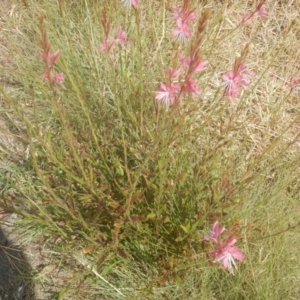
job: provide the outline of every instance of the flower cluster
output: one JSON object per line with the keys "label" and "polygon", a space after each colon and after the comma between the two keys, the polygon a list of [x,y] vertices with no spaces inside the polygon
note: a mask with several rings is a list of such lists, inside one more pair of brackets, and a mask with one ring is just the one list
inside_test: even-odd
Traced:
{"label": "flower cluster", "polygon": [[118,43],[125,45],[129,44],[129,42],[127,39],[127,35],[125,31],[121,29],[120,25],[117,29],[116,38],[113,40],[109,40],[107,36],[102,43],[99,48],[99,51],[109,53],[113,46],[117,44]]}
{"label": "flower cluster", "polygon": [[[201,60],[200,47],[202,39],[202,33],[205,27],[205,23],[207,19],[207,15],[205,13],[199,20],[197,29],[194,40],[191,44],[189,51],[189,55],[186,57],[181,53],[179,54],[177,66],[179,64],[180,68],[170,68],[165,71],[166,81],[160,84],[160,91],[156,92],[156,96],[155,99],[162,102],[166,106],[167,110],[173,103],[181,101],[183,95],[187,93],[192,94],[199,94],[201,90],[196,80],[193,76],[198,73],[203,71],[208,63],[209,62]],[[185,0],[182,8],[180,8],[176,5],[173,7],[175,15],[174,20],[175,18],[178,28],[173,30],[173,34],[181,41],[185,40],[191,33],[187,34],[179,28],[183,24],[188,28],[188,21],[195,18],[194,10],[189,10],[189,0]]]}
{"label": "flower cluster", "polygon": [[[179,60],[181,64],[181,68],[177,69],[170,68],[165,71],[166,78],[168,83],[161,83],[160,90],[156,94],[155,99],[161,101],[166,107],[168,109],[170,105],[174,104],[177,98],[178,101],[180,97],[187,93],[195,94],[199,94],[201,90],[195,78],[192,78],[192,75],[203,71],[208,63],[207,61],[201,61],[200,56],[196,55],[190,56],[186,58],[181,54],[179,54]],[[180,73],[185,74],[180,78]]]}
{"label": "flower cluster", "polygon": [[129,42],[127,39],[127,35],[125,31],[120,28],[122,27],[118,26],[116,34],[116,38],[112,40],[108,38],[111,30],[111,23],[107,15],[107,11],[105,8],[102,12],[101,23],[104,33],[105,37],[99,48],[100,53],[101,52],[105,52],[110,53],[111,50],[113,46],[119,43],[125,45],[129,44]]}
{"label": "flower cluster", "polygon": [[176,27],[172,30],[173,35],[177,38],[179,42],[185,42],[187,39],[191,34],[191,32],[189,26],[189,21],[195,19],[194,8],[193,10],[189,10],[189,0],[184,0],[184,3],[182,8],[181,8],[176,5],[173,6],[174,17],[171,19],[174,19],[176,23]]}
{"label": "flower cluster", "polygon": [[233,267],[236,268],[236,264],[235,259],[240,261],[245,259],[245,254],[241,252],[237,246],[234,246],[237,241],[233,234],[226,234],[225,238],[221,239],[221,235],[226,231],[225,227],[221,227],[217,220],[214,224],[210,235],[204,237],[203,239],[206,241],[212,241],[214,244],[214,250],[207,254],[216,262],[222,262],[223,267],[229,270],[229,272],[233,274]]}

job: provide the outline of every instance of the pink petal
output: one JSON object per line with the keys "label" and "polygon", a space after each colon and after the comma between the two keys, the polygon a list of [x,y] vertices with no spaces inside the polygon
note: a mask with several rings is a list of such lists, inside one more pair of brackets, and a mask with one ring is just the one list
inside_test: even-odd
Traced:
{"label": "pink petal", "polygon": [[185,83],[183,88],[183,92],[189,92],[193,93],[198,94],[200,93],[201,89],[197,84],[197,80],[195,79],[190,79],[186,82]]}
{"label": "pink petal", "polygon": [[135,7],[139,6],[138,5],[138,0],[132,0],[132,5]]}
{"label": "pink petal", "polygon": [[131,6],[131,5],[135,7],[139,6],[138,5],[138,0],[121,0],[122,3],[123,1],[126,6]]}
{"label": "pink petal", "polygon": [[161,89],[164,91],[168,91],[168,88],[166,84],[162,83],[161,84]]}
{"label": "pink petal", "polygon": [[229,237],[226,242],[226,247],[230,247],[233,248],[235,247],[231,247],[236,243],[237,240],[235,238],[231,237]]}
{"label": "pink petal", "polygon": [[181,63],[184,68],[188,68],[191,62],[191,60],[190,56],[187,58],[186,58],[181,54],[179,54],[179,59]]}
{"label": "pink petal", "polygon": [[118,40],[123,44],[125,45],[129,43],[127,39],[127,37],[126,32],[121,29],[121,27],[119,27],[117,31],[117,40]]}
{"label": "pink petal", "polygon": [[173,6],[173,11],[175,15],[174,19],[176,19],[176,20],[180,17],[180,13],[179,6],[178,7],[175,3]]}
{"label": "pink petal", "polygon": [[50,55],[50,60],[52,64],[54,64],[58,58],[60,54],[60,50],[57,50],[57,51]]}
{"label": "pink petal", "polygon": [[264,18],[267,17],[267,12],[264,6],[265,5],[261,5],[257,11],[257,13],[260,17]]}
{"label": "pink petal", "polygon": [[208,61],[203,61],[199,63],[195,71],[196,72],[202,72],[205,68],[205,67],[208,63]]}
{"label": "pink petal", "polygon": [[157,91],[155,99],[158,100],[162,100],[164,98],[169,96],[169,93],[167,92],[160,92],[162,91],[158,92]]}
{"label": "pink petal", "polygon": [[244,14],[242,20],[242,22],[246,22],[248,20],[252,17],[252,14]]}
{"label": "pink petal", "polygon": [[235,76],[235,74],[233,70],[231,70],[226,73],[222,75],[222,79],[225,81],[231,81]]}
{"label": "pink petal", "polygon": [[104,52],[108,52],[109,50],[109,44],[108,40],[104,40],[101,45],[99,51]]}
{"label": "pink petal", "polygon": [[175,15],[173,19],[178,20],[180,20],[184,22],[195,19],[196,17],[194,11],[195,10],[187,11],[187,7],[184,7],[180,9],[177,5],[173,5],[173,9],[174,15]]}
{"label": "pink petal", "polygon": [[112,47],[115,43],[115,41],[111,41],[107,39],[105,39],[100,46],[99,49],[100,52],[105,52],[109,53]]}
{"label": "pink petal", "polygon": [[300,80],[299,78],[293,77],[290,83],[287,84],[292,88],[294,88],[299,84]]}
{"label": "pink petal", "polygon": [[241,63],[239,67],[238,66],[237,74],[242,75],[253,75],[253,72],[252,71],[247,69],[244,63]]}
{"label": "pink petal", "polygon": [[224,268],[228,268],[229,264],[229,260],[228,256],[225,255],[222,259],[222,263],[224,267]]}
{"label": "pink petal", "polygon": [[169,77],[170,81],[172,81],[177,80],[179,75],[181,71],[182,70],[178,69],[177,70],[171,67],[166,69],[165,68],[164,72],[168,79]]}
{"label": "pink petal", "polygon": [[231,249],[231,253],[234,258],[240,261],[245,259],[245,254],[241,252],[238,248],[239,247],[231,247],[235,249]]}
{"label": "pink petal", "polygon": [[44,62],[47,66],[49,68],[51,68],[58,58],[60,54],[60,50],[58,50],[52,54],[46,53],[44,52],[40,54],[40,55]]}
{"label": "pink petal", "polygon": [[173,29],[172,32],[173,35],[181,42],[185,42],[188,36],[189,37],[191,34],[191,32],[189,28],[187,23],[181,21],[183,20],[179,19],[177,21],[177,25],[178,27]]}
{"label": "pink petal", "polygon": [[213,226],[213,227],[212,231],[215,237],[219,237],[225,230],[225,229],[224,225],[221,229],[219,222],[220,221],[216,221]]}
{"label": "pink petal", "polygon": [[55,75],[53,79],[54,79],[55,82],[60,83],[64,81],[65,80],[64,73],[60,73],[56,75]]}
{"label": "pink petal", "polygon": [[211,235],[207,236],[204,236],[203,240],[212,240],[216,242],[217,244],[218,240],[218,239],[223,232],[225,231],[225,227],[223,226],[221,229],[219,222],[220,221],[215,221],[214,225],[213,223],[213,226],[212,230]]}
{"label": "pink petal", "polygon": [[64,73],[60,73],[55,75],[54,74],[51,70],[50,72],[45,72],[42,74],[42,78],[47,81],[59,83],[63,82],[65,80]]}

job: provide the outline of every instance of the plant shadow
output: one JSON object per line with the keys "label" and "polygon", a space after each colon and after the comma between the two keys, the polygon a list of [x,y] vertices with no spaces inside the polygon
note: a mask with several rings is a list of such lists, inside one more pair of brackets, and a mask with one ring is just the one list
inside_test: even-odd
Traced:
{"label": "plant shadow", "polygon": [[18,247],[11,244],[5,236],[2,230],[0,228],[0,299],[5,300],[35,300],[34,290],[34,286],[30,274],[31,269],[22,252]]}

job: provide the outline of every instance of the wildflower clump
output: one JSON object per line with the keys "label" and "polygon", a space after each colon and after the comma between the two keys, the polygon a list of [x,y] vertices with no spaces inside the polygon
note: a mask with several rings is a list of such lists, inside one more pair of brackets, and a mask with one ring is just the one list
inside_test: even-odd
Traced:
{"label": "wildflower clump", "polygon": [[[297,94],[300,89],[297,51],[289,58],[291,45],[288,34],[298,37],[298,32],[281,27],[286,21],[273,20],[275,5],[264,5],[264,1],[247,2],[223,1],[154,1],[148,0],[82,1],[76,6],[70,1],[43,1],[43,5],[27,0],[36,13],[20,6],[31,26],[21,35],[14,29],[12,33],[20,43],[11,46],[16,62],[17,70],[0,65],[16,89],[16,96],[0,87],[4,117],[17,121],[13,130],[24,145],[16,173],[2,165],[1,204],[18,202],[16,207],[24,217],[24,232],[41,238],[43,245],[48,246],[59,260],[55,265],[69,267],[70,256],[81,264],[75,265],[70,283],[62,280],[57,295],[62,298],[64,292],[77,294],[63,296],[69,299],[78,297],[78,289],[68,289],[76,285],[87,299],[147,299],[151,300],[174,299],[186,294],[191,299],[230,299],[291,298],[290,283],[300,275],[295,273],[288,277],[282,272],[298,260],[296,246],[291,250],[285,246],[289,235],[274,236],[297,218],[299,200],[296,196],[299,190],[299,121]],[[35,15],[45,16],[40,25],[39,63],[35,64],[37,44]],[[245,219],[242,239],[236,226],[231,221],[239,218]],[[280,289],[267,295],[265,287],[273,287],[275,281]],[[5,158],[10,149],[0,146]],[[280,30],[283,41],[274,39]],[[241,23],[243,12],[249,13]],[[211,233],[203,233],[207,225]]]}

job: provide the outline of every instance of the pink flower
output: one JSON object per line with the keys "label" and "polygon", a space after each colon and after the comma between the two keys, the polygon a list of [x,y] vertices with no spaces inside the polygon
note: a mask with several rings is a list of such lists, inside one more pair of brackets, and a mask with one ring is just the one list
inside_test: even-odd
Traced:
{"label": "pink flower", "polygon": [[243,23],[249,20],[253,15],[253,14],[246,13],[248,14],[243,14],[242,20],[241,23]]}
{"label": "pink flower", "polygon": [[176,92],[180,90],[180,86],[177,84],[172,84],[174,83],[167,84],[161,83],[161,90],[156,93],[156,97],[155,98],[156,100],[160,100],[168,109],[170,105],[170,104],[174,104],[176,99]]}
{"label": "pink flower", "polygon": [[172,34],[182,43],[186,41],[189,36],[191,35],[191,31],[190,30],[187,22],[184,22],[180,19],[178,19],[176,23],[177,23],[177,28],[175,28],[172,30]]}
{"label": "pink flower", "polygon": [[52,54],[46,53],[44,52],[40,54],[41,57],[49,69],[50,68],[51,68],[54,63],[55,63],[58,58],[60,54],[60,50],[58,50]]}
{"label": "pink flower", "polygon": [[50,82],[60,83],[64,81],[65,80],[64,73],[59,73],[55,75],[52,71],[48,72],[44,72],[42,76],[43,79]]}
{"label": "pink flower", "polygon": [[114,45],[118,42],[122,43],[122,44],[126,45],[130,42],[127,39],[127,37],[126,32],[122,30],[120,26],[117,29],[117,35],[116,33],[117,38],[115,40],[111,40],[105,39],[100,46],[99,49],[100,52],[105,52],[109,53]]}
{"label": "pink flower", "polygon": [[262,18],[266,18],[267,16],[267,12],[264,6],[264,1],[261,1],[256,8],[255,11],[249,14],[245,14],[243,17],[242,22],[246,22],[247,21],[255,16],[261,17]]}
{"label": "pink flower", "polygon": [[123,2],[127,7],[134,6],[132,7],[137,7],[138,5],[138,0],[121,0],[121,2]]}
{"label": "pink flower", "polygon": [[100,46],[99,49],[100,52],[105,52],[109,53],[111,49],[115,42],[116,41],[110,41],[112,40],[105,39]]}
{"label": "pink flower", "polygon": [[210,235],[204,237],[203,239],[206,241],[214,241],[214,250],[207,254],[214,259],[214,262],[222,262],[223,267],[227,269],[233,274],[233,267],[236,267],[236,260],[240,261],[245,259],[245,254],[240,251],[238,247],[234,245],[237,241],[232,234],[230,236],[228,233],[226,238],[221,240],[221,236],[225,231],[225,227],[221,227],[218,221],[216,221],[213,226],[213,228]]}
{"label": "pink flower", "polygon": [[61,73],[55,75],[52,70],[54,65],[60,54],[60,50],[58,50],[52,54],[49,53],[50,47],[49,45],[49,48],[48,48],[40,55],[46,65],[46,67],[44,73],[42,74],[42,78],[46,80],[46,81],[59,83],[64,81],[64,75],[65,74]]}
{"label": "pink flower", "polygon": [[189,92],[191,93],[198,94],[200,93],[201,89],[197,84],[197,80],[196,79],[188,78],[184,84],[182,90],[182,92],[186,93]]}
{"label": "pink flower", "polygon": [[117,32],[117,41],[121,42],[122,44],[126,45],[130,42],[127,39],[127,37],[126,32],[121,29],[121,27],[118,27]]}
{"label": "pink flower", "polygon": [[300,79],[295,77],[293,77],[290,83],[287,84],[293,89],[295,89],[300,82]]}
{"label": "pink flower", "polygon": [[196,17],[194,13],[194,10],[188,11],[188,5],[184,5],[180,10],[179,6],[175,5],[173,5],[174,18],[176,21],[180,19],[182,22],[186,22],[195,19]]}
{"label": "pink flower", "polygon": [[227,241],[223,242],[218,242],[217,241],[215,250],[211,252],[209,252],[209,254],[215,261],[216,262],[222,262],[224,268],[227,268],[232,274],[233,272],[233,266],[236,267],[236,264],[235,259],[239,261],[241,261],[245,259],[245,254],[241,252],[237,246],[232,246],[236,243],[236,239],[229,238]]}
{"label": "pink flower", "polygon": [[65,80],[64,73],[59,73],[55,75],[53,79],[55,81],[53,82],[59,83],[63,82]]}
{"label": "pink flower", "polygon": [[[179,58],[181,63],[183,67],[188,69],[193,61],[191,57],[192,56],[190,56],[186,58],[181,54],[179,54]],[[192,72],[196,73],[201,72],[205,69],[205,67],[208,63],[208,61],[199,61],[198,63],[197,61],[195,66],[193,66],[194,71]]]}
{"label": "pink flower", "polygon": [[236,68],[236,72],[235,70],[231,70],[228,72],[222,75],[222,79],[225,81],[225,88],[224,95],[230,97],[234,98],[238,97],[239,93],[239,87],[240,85],[247,86],[250,84],[250,81],[246,78],[243,76],[251,75],[254,73],[246,68],[244,63],[242,63]]}
{"label": "pink flower", "polygon": [[253,72],[247,69],[246,68],[245,64],[243,63],[242,63],[238,66],[237,70],[237,74],[242,77],[241,78],[240,83],[245,86],[248,86],[250,83],[250,81],[242,76],[248,75],[251,76],[253,75]]}
{"label": "pink flower", "polygon": [[239,87],[238,85],[241,80],[241,78],[240,76],[235,74],[233,70],[230,71],[222,75],[222,78],[225,82],[225,88],[224,95],[226,96],[235,98],[238,97],[239,93]]}
{"label": "pink flower", "polygon": [[208,240],[206,241],[212,240],[216,242],[217,242],[221,234],[225,231],[225,227],[223,225],[222,229],[219,223],[219,221],[216,221],[213,225],[213,227],[210,235],[208,236],[204,236],[204,240]]}
{"label": "pink flower", "polygon": [[268,17],[267,16],[267,12],[263,4],[263,2],[262,2],[257,6],[255,14],[261,17],[262,18]]}

